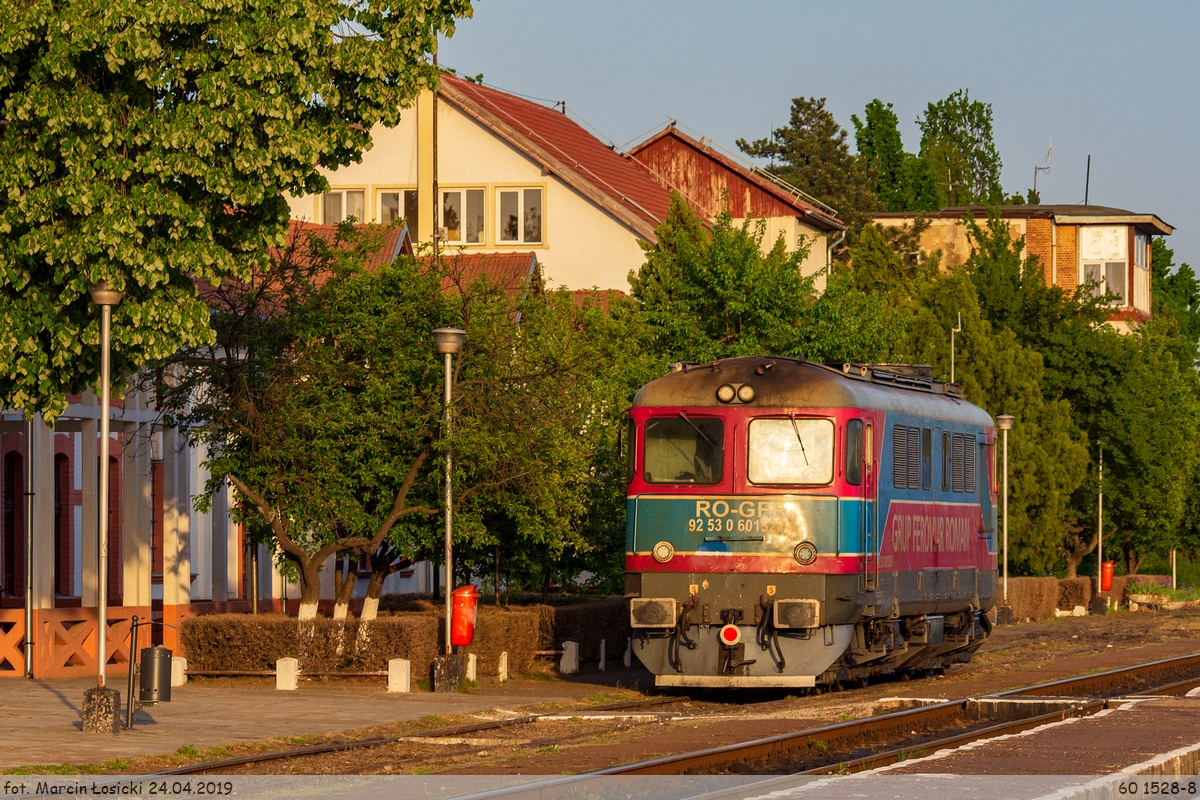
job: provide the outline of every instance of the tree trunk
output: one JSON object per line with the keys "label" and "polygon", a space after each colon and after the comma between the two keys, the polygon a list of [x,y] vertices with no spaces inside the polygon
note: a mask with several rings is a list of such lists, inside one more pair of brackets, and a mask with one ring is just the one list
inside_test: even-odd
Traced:
{"label": "tree trunk", "polygon": [[309,558],[305,563],[297,563],[301,595],[297,621],[303,622],[315,620],[317,616],[320,597],[320,578],[318,570],[319,564]]}
{"label": "tree trunk", "polygon": [[335,602],[333,616],[335,620],[345,620],[348,616],[348,606],[356,586],[357,576],[357,569],[349,553],[344,552],[335,558],[335,571],[334,575],[335,589]]}
{"label": "tree trunk", "polygon": [[366,596],[360,616],[360,620],[364,623],[372,621],[377,617],[380,596],[385,579],[392,572],[385,572],[377,569],[372,571],[369,579]]}
{"label": "tree trunk", "polygon": [[1076,578],[1078,567],[1085,556],[1095,551],[1099,539],[1094,535],[1086,540],[1079,536],[1078,529],[1072,529],[1072,532],[1064,537],[1063,548],[1066,560],[1066,578]]}

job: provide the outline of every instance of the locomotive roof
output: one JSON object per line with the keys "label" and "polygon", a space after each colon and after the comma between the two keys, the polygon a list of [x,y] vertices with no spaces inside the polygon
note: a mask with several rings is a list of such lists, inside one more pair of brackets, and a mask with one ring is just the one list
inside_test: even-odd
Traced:
{"label": "locomotive roof", "polygon": [[633,406],[702,407],[724,407],[715,394],[719,386],[749,384],[757,393],[750,403],[737,405],[765,408],[868,408],[894,413],[935,418],[968,425],[995,427],[987,412],[963,398],[957,387],[927,379],[899,365],[848,365],[843,369],[798,359],[762,356],[733,358],[704,364],[675,364],[670,373],[644,386],[634,398]]}

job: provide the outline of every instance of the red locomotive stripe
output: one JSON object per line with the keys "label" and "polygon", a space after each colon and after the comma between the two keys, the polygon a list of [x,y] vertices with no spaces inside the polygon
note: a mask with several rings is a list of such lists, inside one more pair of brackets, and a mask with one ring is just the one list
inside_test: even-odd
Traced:
{"label": "red locomotive stripe", "polygon": [[650,554],[626,554],[626,570],[632,572],[740,573],[761,573],[784,574],[788,573],[825,574],[857,574],[861,569],[861,556],[820,556],[811,564],[804,566],[797,563],[791,554],[781,555],[742,554],[721,552],[694,554],[676,553],[673,558],[665,564],[656,562]]}

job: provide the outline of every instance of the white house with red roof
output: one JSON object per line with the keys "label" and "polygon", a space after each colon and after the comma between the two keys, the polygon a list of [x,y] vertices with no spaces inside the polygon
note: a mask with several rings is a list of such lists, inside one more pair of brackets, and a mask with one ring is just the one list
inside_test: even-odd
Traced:
{"label": "white house with red roof", "polygon": [[811,251],[804,272],[818,271],[826,265],[827,236],[843,230],[833,211],[700,142],[665,131],[624,155],[595,137],[565,113],[565,107],[550,107],[445,73],[438,88],[435,119],[434,92],[424,92],[396,127],[375,129],[372,147],[359,162],[327,174],[331,190],[325,195],[290,198],[292,218],[323,224],[336,223],[349,216],[385,224],[405,217],[417,243],[432,242],[435,226],[433,197],[438,196],[436,223],[443,248],[480,253],[533,252],[541,266],[546,286],[628,291],[628,275],[644,263],[643,242],[655,243],[654,229],[667,215],[672,190],[680,191],[702,218],[710,223],[727,195],[734,217],[768,216],[768,247],[782,231],[791,249],[803,245]]}

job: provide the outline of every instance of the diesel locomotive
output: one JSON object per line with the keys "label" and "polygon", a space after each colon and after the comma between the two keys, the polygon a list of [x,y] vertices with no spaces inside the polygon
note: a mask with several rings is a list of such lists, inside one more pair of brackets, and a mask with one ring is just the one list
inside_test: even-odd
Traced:
{"label": "diesel locomotive", "polygon": [[987,412],[965,400],[958,386],[933,380],[929,367],[816,362],[778,357],[742,357],[702,364],[679,364],[638,392],[628,417],[626,587],[635,654],[663,686],[736,687],[806,687],[866,681],[876,676],[941,670],[969,658],[992,631],[987,614],[997,594],[995,426]]}

